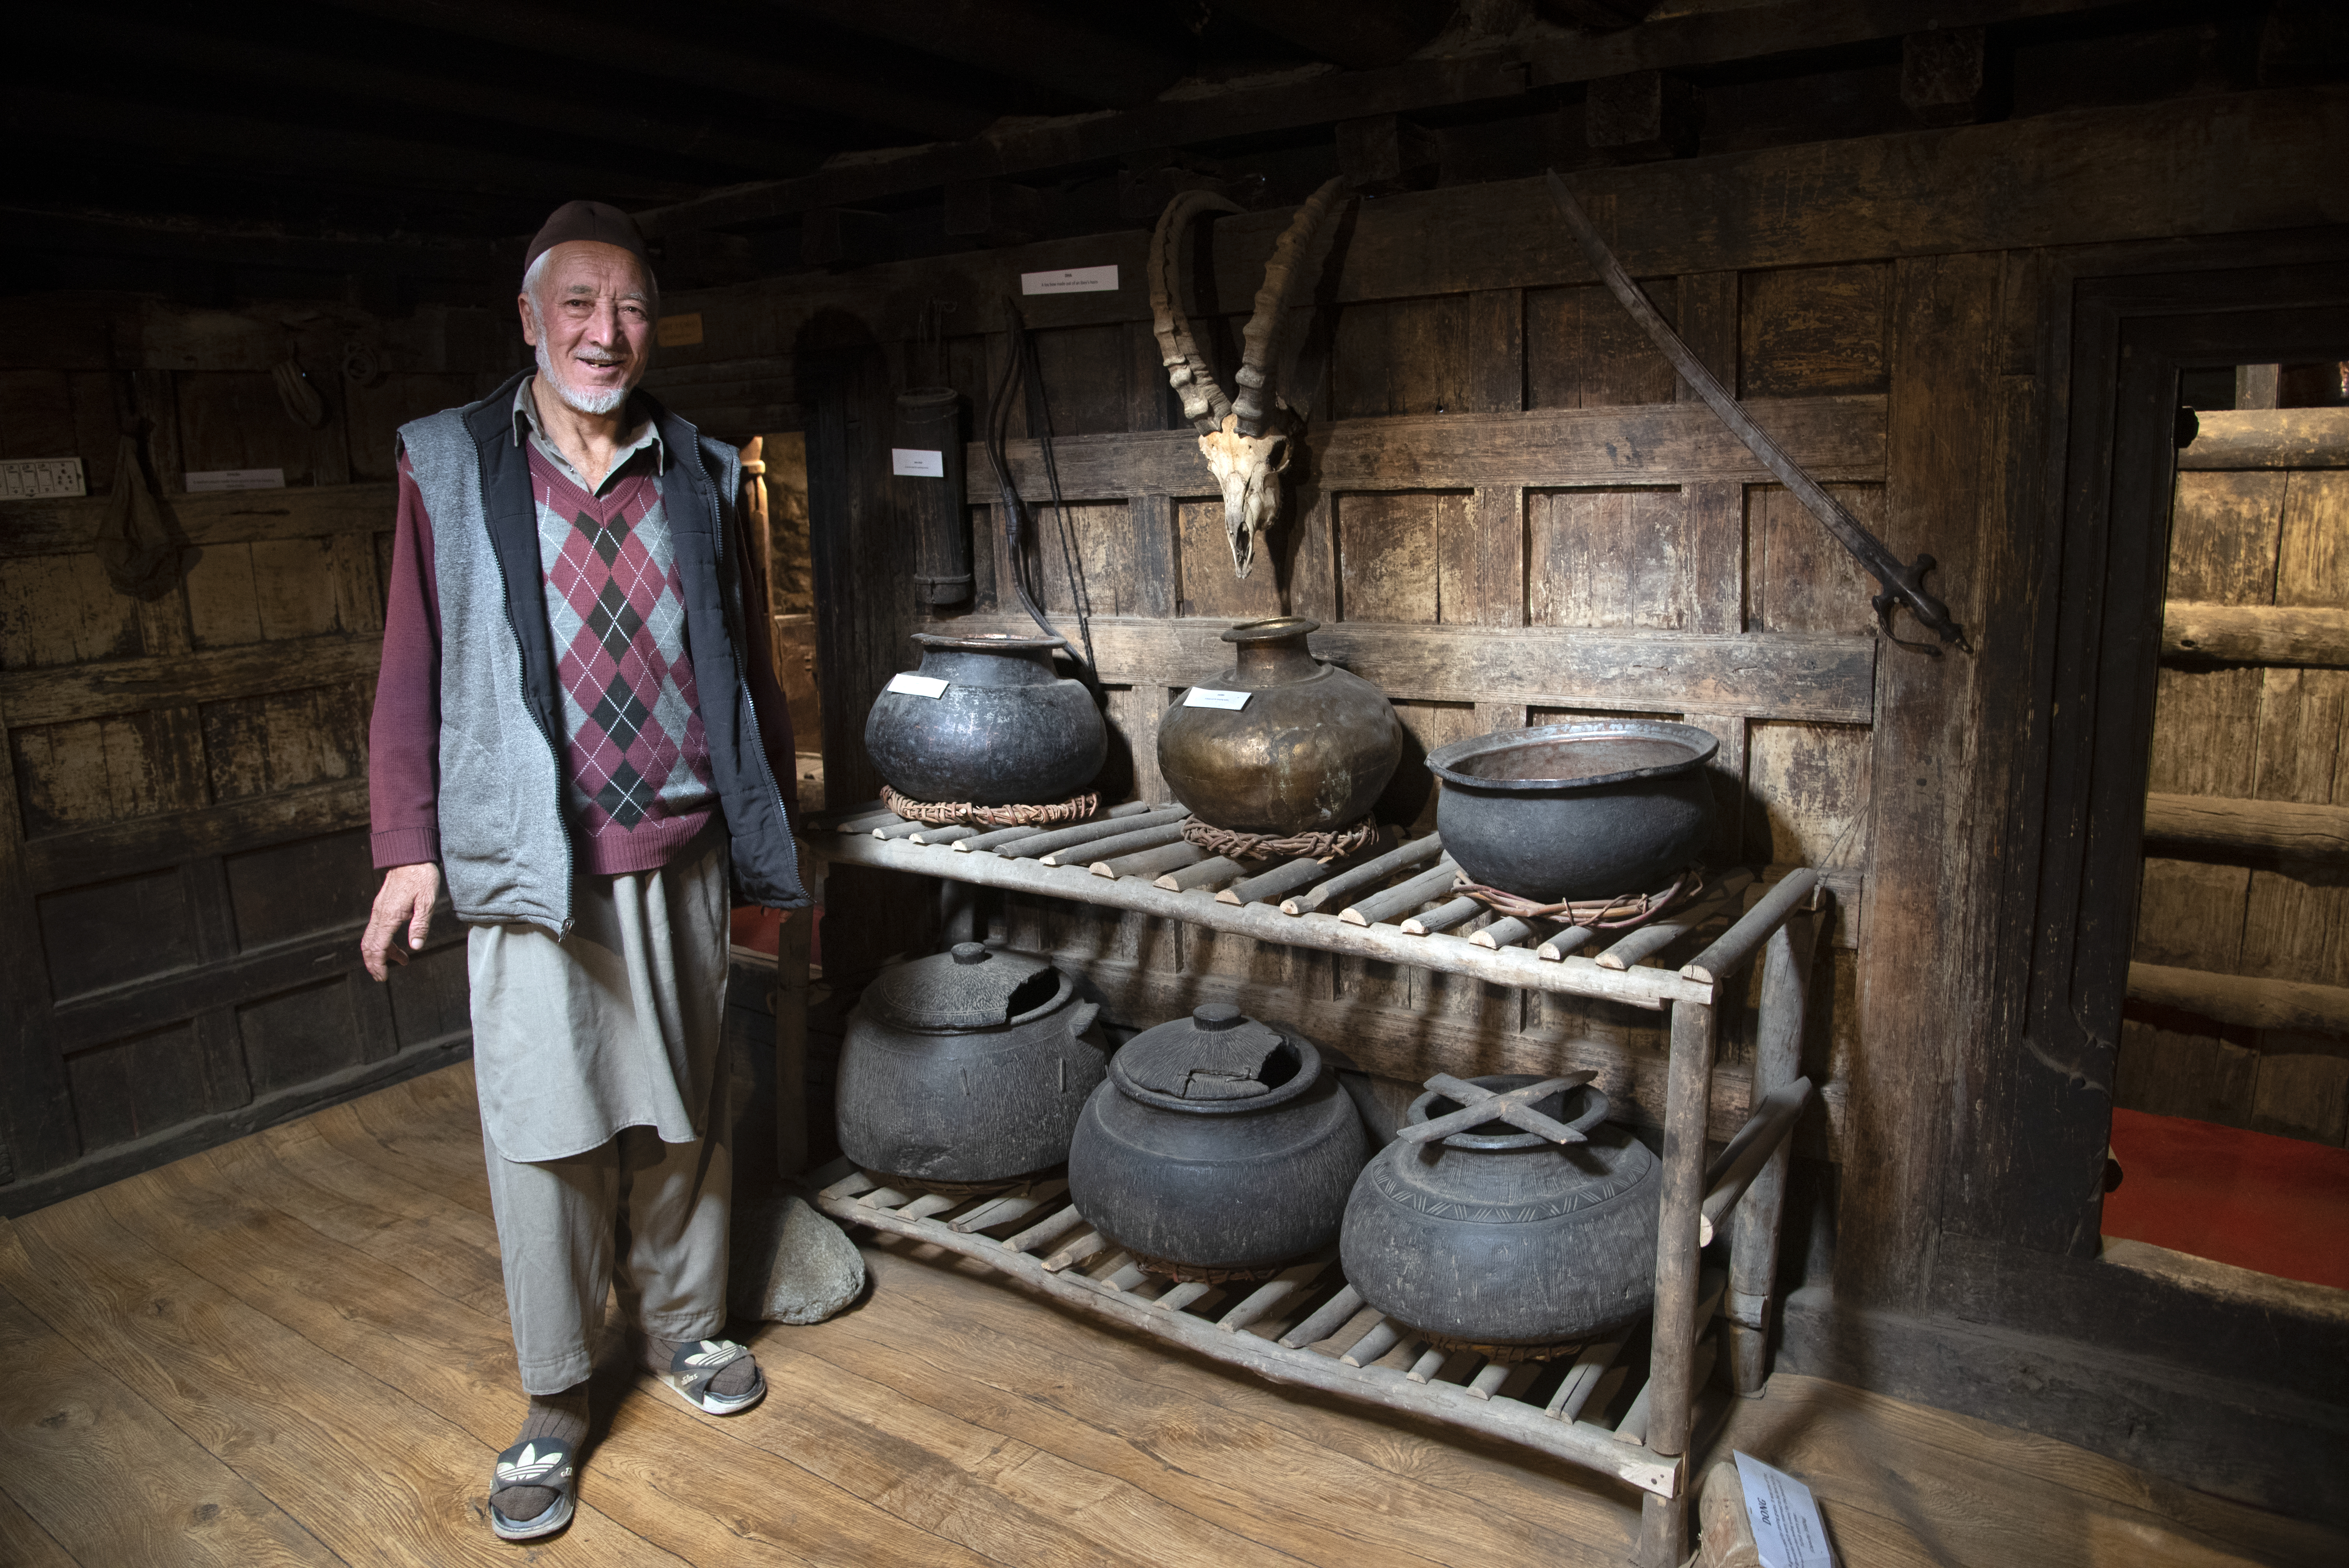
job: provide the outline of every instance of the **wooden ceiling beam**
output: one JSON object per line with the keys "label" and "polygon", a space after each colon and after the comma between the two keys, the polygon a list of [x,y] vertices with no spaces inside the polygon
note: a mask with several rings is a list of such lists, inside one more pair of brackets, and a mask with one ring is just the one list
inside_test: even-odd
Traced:
{"label": "wooden ceiling beam", "polygon": [[[998,130],[965,141],[904,150],[903,153],[785,181],[748,185],[636,215],[647,232],[761,223],[824,205],[859,206],[898,199],[958,180],[1020,176],[1112,160],[1148,150],[1289,131],[1350,119],[1521,98],[1532,88],[1578,85],[1640,71],[1692,69],[1900,37],[1916,25],[1909,9],[1871,0],[1774,0],[1744,8],[1655,19],[1620,31],[1453,60],[1415,61],[1378,70],[1292,77],[1207,98],[1154,103],[1116,114],[1079,117]],[[1975,26],[2119,8],[2134,0],[1938,0],[1935,15],[1942,26]]]}
{"label": "wooden ceiling beam", "polygon": [[274,122],[143,101],[104,99],[29,88],[12,91],[5,100],[5,117],[17,139],[107,143],[136,149],[144,161],[212,169],[225,164],[242,172],[295,168],[347,177],[363,183],[415,189],[548,196],[557,200],[589,192],[615,200],[675,201],[704,187],[625,170],[318,127]]}
{"label": "wooden ceiling beam", "polygon": [[30,41],[58,43],[109,57],[140,57],[181,69],[200,69],[210,81],[249,77],[276,83],[331,83],[337,96],[377,99],[398,108],[400,119],[420,113],[464,117],[539,131],[554,131],[662,154],[683,156],[769,177],[802,171],[820,162],[827,151],[812,143],[668,121],[595,94],[554,98],[523,84],[490,91],[468,81],[317,52],[293,49],[149,21],[128,26],[110,17],[73,11],[39,9],[16,31]]}
{"label": "wooden ceiling beam", "polygon": [[995,117],[985,110],[892,84],[884,72],[864,76],[822,65],[792,63],[748,50],[724,49],[678,42],[673,26],[651,22],[640,28],[507,0],[332,0],[334,5],[401,25],[449,34],[596,67],[595,86],[624,88],[629,77],[650,76],[745,98],[786,114],[832,118],[929,138],[970,137]]}
{"label": "wooden ceiling beam", "polygon": [[1330,5],[1324,0],[1220,0],[1219,8],[1319,57],[1358,70],[1398,64],[1434,39],[1457,7],[1454,0],[1348,0],[1344,5]]}
{"label": "wooden ceiling beam", "polygon": [[1179,79],[1188,67],[1185,59],[1173,52],[1092,27],[1027,0],[893,0],[883,5],[869,0],[771,0],[781,10],[936,57],[1047,88],[1084,103],[1121,108],[1146,102]]}

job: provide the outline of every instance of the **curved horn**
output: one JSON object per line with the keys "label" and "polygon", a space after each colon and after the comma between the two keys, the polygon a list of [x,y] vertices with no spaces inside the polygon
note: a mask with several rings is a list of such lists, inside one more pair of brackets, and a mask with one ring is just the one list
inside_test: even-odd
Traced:
{"label": "curved horn", "polygon": [[1254,313],[1244,333],[1243,364],[1235,376],[1241,387],[1231,406],[1239,433],[1252,437],[1262,434],[1272,397],[1269,382],[1278,360],[1278,338],[1288,311],[1304,291],[1310,290],[1333,236],[1331,221],[1337,211],[1343,177],[1331,179],[1308,198],[1277,243],[1257,296]]}
{"label": "curved horn", "polygon": [[1204,211],[1240,211],[1237,205],[1207,191],[1188,191],[1177,194],[1162,214],[1152,240],[1149,262],[1149,283],[1154,330],[1171,384],[1180,398],[1185,417],[1202,432],[1217,429],[1233,407],[1208,368],[1180,305],[1180,247],[1193,220]]}

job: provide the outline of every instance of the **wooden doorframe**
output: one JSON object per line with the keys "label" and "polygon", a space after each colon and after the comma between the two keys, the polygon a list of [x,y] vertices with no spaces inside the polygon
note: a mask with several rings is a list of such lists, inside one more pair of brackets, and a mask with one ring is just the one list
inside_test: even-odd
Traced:
{"label": "wooden doorframe", "polygon": [[2028,696],[2010,721],[2023,760],[2010,809],[1992,1026],[1954,1099],[1961,1124],[1953,1147],[1976,1152],[1948,1166],[1941,1230],[2038,1253],[2090,1259],[2096,1254],[2115,1059],[2134,931],[2167,561],[2178,371],[2190,366],[2302,358],[2319,342],[2349,345],[2349,235],[2333,232],[2192,242],[2056,255],[2045,281],[2041,335],[2043,460],[2033,591],[2010,593],[2007,618],[1992,634],[2014,639]]}

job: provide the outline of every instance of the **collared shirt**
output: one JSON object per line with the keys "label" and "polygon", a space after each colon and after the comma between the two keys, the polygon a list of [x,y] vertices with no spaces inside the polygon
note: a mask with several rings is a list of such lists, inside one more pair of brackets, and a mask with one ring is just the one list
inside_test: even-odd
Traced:
{"label": "collared shirt", "polygon": [[666,472],[669,454],[655,420],[645,418],[629,443],[618,451],[599,485],[591,486],[547,435],[542,426],[533,394],[536,376],[525,378],[517,388],[512,411],[513,437],[518,447],[526,438],[534,450],[558,468],[559,472],[592,497],[601,498],[623,478],[624,472],[639,454],[650,449],[649,470],[656,477]]}

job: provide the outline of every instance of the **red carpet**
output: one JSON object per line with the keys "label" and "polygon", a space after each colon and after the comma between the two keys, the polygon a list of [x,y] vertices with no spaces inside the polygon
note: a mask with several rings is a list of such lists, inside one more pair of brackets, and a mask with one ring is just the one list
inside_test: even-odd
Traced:
{"label": "red carpet", "polygon": [[2137,1241],[2282,1277],[2349,1289],[2349,1150],[2184,1119],[2116,1109],[2110,1141],[2124,1173],[2123,1184],[2105,1197],[2102,1229],[2106,1236]]}

